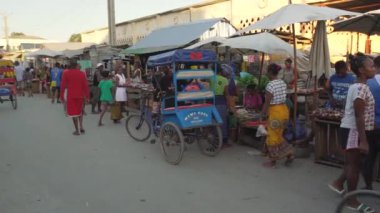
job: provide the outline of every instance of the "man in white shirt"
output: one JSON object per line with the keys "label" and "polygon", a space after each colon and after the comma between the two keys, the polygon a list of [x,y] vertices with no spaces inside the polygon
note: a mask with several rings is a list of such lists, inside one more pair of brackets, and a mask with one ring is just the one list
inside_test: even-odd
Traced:
{"label": "man in white shirt", "polygon": [[16,61],[14,65],[15,65],[16,78],[17,82],[17,88],[18,92],[24,96],[25,95],[23,89],[23,75],[25,70],[24,69],[22,65],[17,61]]}

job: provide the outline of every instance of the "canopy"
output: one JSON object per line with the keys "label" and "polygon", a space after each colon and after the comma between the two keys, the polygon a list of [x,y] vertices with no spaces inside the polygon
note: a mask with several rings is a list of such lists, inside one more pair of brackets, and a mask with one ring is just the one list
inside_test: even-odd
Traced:
{"label": "canopy", "polygon": [[63,56],[64,56],[68,58],[72,58],[79,55],[83,54],[83,50],[85,49],[71,50],[66,50],[68,49],[65,50],[62,52]]}
{"label": "canopy", "polygon": [[183,63],[190,62],[216,62],[216,55],[213,51],[209,50],[203,50],[197,49],[191,50],[185,49],[182,49],[173,51],[165,53],[164,53],[149,57],[148,61],[147,62],[148,66],[158,66],[167,65],[176,62],[185,62]]}
{"label": "canopy", "polygon": [[380,34],[380,9],[378,10],[371,11],[361,15],[345,20],[336,23],[332,25],[334,27],[334,31],[350,31],[363,33],[367,35]]}
{"label": "canopy", "polygon": [[54,57],[64,55],[61,52],[55,51],[48,49],[41,49],[34,52],[32,52],[26,55],[29,57],[35,57],[39,56]]}
{"label": "canopy", "polygon": [[310,62],[312,73],[312,75],[317,77],[317,79],[325,73],[329,76],[330,68],[330,56],[328,43],[326,29],[325,21],[318,21],[316,29],[313,37],[313,41],[310,53]]}
{"label": "canopy", "polygon": [[227,39],[219,46],[228,46],[232,48],[241,49],[245,49],[254,50],[265,53],[270,54],[281,54],[289,56],[293,56],[293,47],[281,39],[270,33],[265,32],[258,34],[236,37]]}
{"label": "canopy", "polygon": [[226,39],[227,38],[219,37],[213,37],[209,38],[205,40],[198,42],[192,45],[185,48],[186,49],[194,49],[202,47],[207,47],[205,46],[209,47],[216,43],[219,44],[223,43]]}
{"label": "canopy", "polygon": [[305,4],[290,4],[281,8],[275,12],[267,16],[263,19],[257,22],[238,32],[239,34],[246,32],[259,29],[275,29],[287,25],[297,23],[314,21],[321,20],[331,20],[341,16],[354,16],[360,14],[343,10],[326,7],[313,6]]}
{"label": "canopy", "polygon": [[214,19],[210,19],[193,22],[159,29],[155,30],[146,37],[142,39],[133,46],[121,52],[124,54],[144,54],[163,51],[170,50],[183,47],[188,44],[195,40],[200,38],[205,32],[212,30],[224,30],[229,32],[221,32],[219,33],[225,35],[233,34],[235,30],[230,33],[229,31],[234,28],[228,23],[224,23],[230,26],[218,29],[213,26],[220,22],[225,22],[223,18],[218,18]]}

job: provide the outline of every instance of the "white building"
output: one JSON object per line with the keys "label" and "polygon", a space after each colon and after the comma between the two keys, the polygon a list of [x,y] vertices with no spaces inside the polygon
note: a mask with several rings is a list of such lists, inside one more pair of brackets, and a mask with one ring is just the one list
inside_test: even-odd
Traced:
{"label": "white building", "polygon": [[[40,48],[41,44],[49,41],[43,38],[35,36],[25,35],[22,35],[18,36],[9,36],[8,39],[8,50],[11,51],[17,51],[29,49],[36,49]],[[6,38],[2,38],[1,40],[0,38],[0,45],[3,49],[7,49],[7,40]]]}
{"label": "white building", "polygon": [[[143,38],[156,29],[179,24],[186,23],[198,20],[223,17],[230,21],[231,24],[239,30],[246,27],[267,15],[288,4],[289,0],[205,0],[204,2],[148,16],[116,24],[116,42],[117,46],[129,46],[133,45],[142,38]],[[345,54],[349,50],[352,52],[360,51],[364,52],[364,47],[366,36],[360,34],[359,36],[341,32],[329,34],[329,40],[331,55]],[[363,0],[359,1],[351,0],[293,0],[292,3],[304,3],[337,8],[360,12],[365,12],[371,10],[378,9],[380,5],[372,0]],[[82,42],[91,42],[99,44],[104,43],[108,43],[108,27],[82,32]],[[297,27],[297,34],[308,38],[312,38],[312,32],[314,27],[312,23],[307,23]],[[374,35],[372,45],[372,50],[380,49],[380,38]],[[278,29],[283,32],[290,32],[290,27],[286,26]]]}

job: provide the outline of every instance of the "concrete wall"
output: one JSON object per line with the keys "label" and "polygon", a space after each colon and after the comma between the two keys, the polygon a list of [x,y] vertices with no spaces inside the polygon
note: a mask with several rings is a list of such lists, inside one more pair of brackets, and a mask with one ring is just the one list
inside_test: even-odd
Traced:
{"label": "concrete wall", "polygon": [[97,29],[89,32],[85,32],[81,33],[82,41],[82,42],[87,43],[94,43],[99,44],[108,43],[108,28],[105,28],[101,29]]}

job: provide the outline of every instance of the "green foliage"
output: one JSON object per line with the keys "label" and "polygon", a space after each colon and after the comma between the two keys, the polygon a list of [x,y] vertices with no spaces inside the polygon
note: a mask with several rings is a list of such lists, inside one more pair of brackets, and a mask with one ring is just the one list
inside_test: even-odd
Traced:
{"label": "green foliage", "polygon": [[252,84],[254,85],[258,85],[258,79],[253,76],[252,74],[246,73],[242,76],[244,77],[237,77],[237,85],[242,88],[246,88],[247,86]]}
{"label": "green foliage", "polygon": [[21,32],[12,32],[11,35],[11,37],[24,36],[25,36],[25,34]]}
{"label": "green foliage", "polygon": [[81,42],[82,41],[81,36],[81,34],[72,34],[69,39],[69,42]]}

